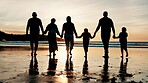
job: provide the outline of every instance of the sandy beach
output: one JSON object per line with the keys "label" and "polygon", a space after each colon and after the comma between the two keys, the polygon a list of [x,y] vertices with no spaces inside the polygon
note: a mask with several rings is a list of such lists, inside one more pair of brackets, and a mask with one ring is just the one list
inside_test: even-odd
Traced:
{"label": "sandy beach", "polygon": [[[56,62],[52,62],[51,63],[52,59],[49,59],[48,52],[48,47],[39,47],[37,54],[36,59],[32,58],[30,55],[30,51],[29,46],[20,46],[22,47],[13,46],[7,47],[1,46],[0,51],[0,83],[52,83],[105,83],[109,83],[113,81],[118,82],[142,82],[144,83],[148,82],[148,63],[147,59],[148,49],[146,48],[128,48],[129,52],[129,57],[127,58],[124,57],[123,59],[119,56],[121,56],[120,52],[120,48],[109,48],[109,59],[105,59],[101,56],[103,56],[103,48],[101,47],[89,47],[88,56],[87,61],[84,57],[84,52],[82,47],[74,47],[73,51],[72,52],[72,58],[67,64],[66,59],[66,53],[65,46],[59,46],[59,50],[56,53]],[[55,63],[54,68],[50,67],[50,66]],[[30,72],[34,72],[35,73],[30,73]]]}

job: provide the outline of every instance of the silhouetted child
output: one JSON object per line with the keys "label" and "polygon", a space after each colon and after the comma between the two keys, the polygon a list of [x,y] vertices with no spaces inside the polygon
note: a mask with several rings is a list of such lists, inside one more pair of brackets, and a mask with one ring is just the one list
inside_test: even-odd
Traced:
{"label": "silhouetted child", "polygon": [[124,49],[126,53],[126,57],[128,57],[127,43],[127,39],[128,35],[126,31],[126,28],[124,27],[122,27],[122,33],[121,31],[118,37],[113,37],[115,38],[119,38],[119,40],[121,47],[121,52],[122,56],[120,57],[123,57],[123,51]]}
{"label": "silhouetted child", "polygon": [[87,28],[85,28],[83,34],[82,32],[81,36],[76,37],[79,38],[83,37],[83,46],[85,53],[85,57],[87,57],[88,47],[90,38],[93,38],[90,33],[89,33]]}

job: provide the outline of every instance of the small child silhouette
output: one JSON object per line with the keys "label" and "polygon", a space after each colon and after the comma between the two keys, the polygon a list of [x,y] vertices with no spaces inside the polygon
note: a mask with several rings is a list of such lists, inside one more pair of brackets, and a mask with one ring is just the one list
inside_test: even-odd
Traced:
{"label": "small child silhouette", "polygon": [[122,27],[122,33],[121,31],[118,37],[113,37],[115,38],[119,38],[119,40],[121,48],[121,52],[122,56],[120,57],[123,57],[123,51],[124,49],[126,53],[126,57],[128,57],[127,43],[127,39],[128,35],[126,31],[126,28],[124,27]]}
{"label": "small child silhouette", "polygon": [[87,55],[89,43],[90,37],[92,39],[93,38],[90,33],[89,33],[87,28],[85,28],[83,34],[82,32],[81,36],[76,37],[79,38],[83,37],[83,46],[85,53],[85,57],[87,57]]}

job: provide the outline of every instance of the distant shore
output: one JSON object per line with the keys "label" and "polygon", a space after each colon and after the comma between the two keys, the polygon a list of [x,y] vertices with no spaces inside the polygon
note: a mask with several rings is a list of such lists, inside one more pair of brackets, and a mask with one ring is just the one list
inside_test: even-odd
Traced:
{"label": "distant shore", "polygon": [[[21,34],[19,35],[9,34],[2,31],[0,31],[0,41],[29,41],[30,39],[30,35]],[[48,36],[46,35],[44,36],[42,35],[39,36],[39,41],[48,41]],[[57,41],[63,41],[65,40],[61,38],[57,38]]]}

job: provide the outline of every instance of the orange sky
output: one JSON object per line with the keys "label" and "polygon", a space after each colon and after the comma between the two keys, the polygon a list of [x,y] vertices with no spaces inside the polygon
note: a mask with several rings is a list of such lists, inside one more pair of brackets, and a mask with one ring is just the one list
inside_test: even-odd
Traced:
{"label": "orange sky", "polygon": [[[148,13],[147,9],[148,7],[148,0],[127,0],[129,1],[121,0],[112,0],[114,1],[108,0],[72,0],[74,1],[66,0],[52,0],[54,1],[46,0],[1,0],[0,7],[1,8],[0,15],[0,30],[8,33],[19,34],[25,34],[27,20],[32,17],[31,16],[32,12],[35,11],[38,13],[38,17],[42,20],[44,28],[45,29],[51,18],[55,18],[57,20],[56,23],[58,27],[60,32],[61,32],[63,23],[66,22],[66,18],[68,15],[72,17],[72,21],[75,25],[77,31],[79,35],[82,33],[84,28],[88,28],[90,33],[93,35],[94,32],[97,26],[99,19],[102,18],[102,14],[105,9],[109,12],[109,17],[113,20],[115,27],[116,31],[116,35],[118,35],[121,30],[122,27],[125,26],[129,35],[128,40],[131,41],[148,41]],[[99,40],[100,42],[100,32],[99,30],[96,37],[92,40]],[[78,39],[81,40],[83,39]]]}

